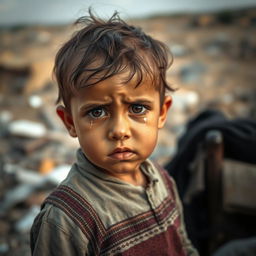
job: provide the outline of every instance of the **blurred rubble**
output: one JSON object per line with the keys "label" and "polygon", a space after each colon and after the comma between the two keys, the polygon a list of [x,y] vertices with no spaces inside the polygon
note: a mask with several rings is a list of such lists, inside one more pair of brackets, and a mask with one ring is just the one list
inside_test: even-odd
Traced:
{"label": "blurred rubble", "polygon": [[[33,220],[46,196],[66,175],[75,158],[75,150],[78,146],[78,142],[69,137],[60,121],[55,113],[55,102],[57,94],[57,89],[52,79],[52,71],[54,56],[58,48],[70,35],[74,30],[68,26],[50,27],[32,26],[28,27],[4,28],[0,29],[0,188],[0,255],[30,255],[29,248],[29,230]],[[168,162],[176,150],[176,139],[183,133],[186,122],[199,111],[206,108],[213,108],[223,111],[229,118],[242,117],[256,118],[256,75],[255,71],[256,43],[255,35],[256,25],[256,10],[247,10],[239,12],[225,12],[217,14],[164,16],[131,21],[160,40],[164,40],[173,53],[175,60],[168,74],[169,81],[177,90],[173,95],[173,105],[168,115],[168,120],[165,128],[160,131],[158,146],[151,157],[162,163]]]}

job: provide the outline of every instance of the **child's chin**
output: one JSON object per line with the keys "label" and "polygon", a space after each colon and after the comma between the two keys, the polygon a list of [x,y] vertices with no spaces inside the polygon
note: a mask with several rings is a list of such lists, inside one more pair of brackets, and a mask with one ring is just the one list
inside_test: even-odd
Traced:
{"label": "child's chin", "polygon": [[139,170],[140,163],[138,163],[127,161],[120,161],[107,168],[107,172],[114,175],[114,177],[116,173],[117,174],[133,173],[137,170]]}

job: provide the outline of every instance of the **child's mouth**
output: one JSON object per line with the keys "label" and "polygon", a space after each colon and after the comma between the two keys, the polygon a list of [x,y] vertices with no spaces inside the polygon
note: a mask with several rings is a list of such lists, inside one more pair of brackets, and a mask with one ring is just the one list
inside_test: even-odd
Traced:
{"label": "child's mouth", "polygon": [[109,153],[109,157],[110,157],[117,160],[129,160],[134,156],[134,152],[128,148],[116,148],[110,155]]}

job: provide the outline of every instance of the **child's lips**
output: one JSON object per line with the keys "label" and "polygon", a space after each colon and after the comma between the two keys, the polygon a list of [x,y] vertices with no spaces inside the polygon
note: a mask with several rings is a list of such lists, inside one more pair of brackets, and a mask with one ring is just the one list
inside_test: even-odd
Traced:
{"label": "child's lips", "polygon": [[116,148],[110,155],[109,153],[109,157],[110,157],[117,160],[130,160],[135,154],[135,152],[128,148]]}

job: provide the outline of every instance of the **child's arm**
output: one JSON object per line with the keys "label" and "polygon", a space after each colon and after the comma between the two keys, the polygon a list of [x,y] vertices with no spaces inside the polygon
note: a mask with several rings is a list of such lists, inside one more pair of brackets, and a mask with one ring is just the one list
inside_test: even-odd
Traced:
{"label": "child's arm", "polygon": [[88,242],[85,236],[77,228],[75,231],[75,226],[69,218],[62,212],[58,209],[52,206],[47,206],[37,217],[34,222],[33,226],[31,230],[31,247],[32,255],[39,256],[54,256],[61,255],[78,256],[87,255],[87,248]]}

